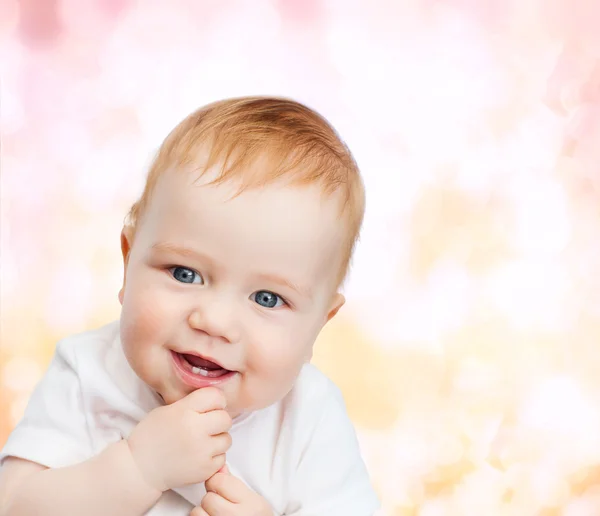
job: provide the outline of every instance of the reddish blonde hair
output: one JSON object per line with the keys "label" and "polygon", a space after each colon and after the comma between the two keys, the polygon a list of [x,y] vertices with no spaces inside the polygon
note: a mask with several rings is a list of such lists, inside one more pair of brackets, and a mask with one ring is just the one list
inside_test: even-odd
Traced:
{"label": "reddish blonde hair", "polygon": [[[358,168],[349,150],[329,123],[313,110],[293,100],[269,97],[243,97],[219,101],[201,108],[187,117],[173,129],[162,144],[150,168],[142,196],[132,207],[128,215],[127,225],[134,231],[150,200],[158,178],[167,170],[193,166],[198,161],[201,151],[208,148],[208,161],[202,164],[201,174],[216,164],[222,164],[221,171],[212,183],[217,184],[230,180],[238,181],[241,185],[239,192],[249,188],[258,188],[284,179],[291,185],[303,185],[318,184],[326,195],[342,195],[340,215],[344,218],[347,233],[338,280],[338,287],[346,276],[363,220],[365,201],[364,189]],[[252,167],[260,158],[268,157],[269,167]]]}

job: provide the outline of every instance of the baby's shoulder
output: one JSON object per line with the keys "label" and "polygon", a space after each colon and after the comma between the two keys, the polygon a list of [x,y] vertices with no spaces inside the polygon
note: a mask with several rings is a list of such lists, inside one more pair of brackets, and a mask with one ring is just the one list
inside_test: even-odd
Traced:
{"label": "baby's shoulder", "polygon": [[320,420],[323,414],[330,411],[334,408],[337,410],[345,410],[345,404],[341,391],[333,381],[313,364],[305,364],[292,389],[288,395],[283,401],[289,414],[306,421],[312,420],[316,423]]}
{"label": "baby's shoulder", "polygon": [[98,328],[75,334],[66,337],[60,340],[56,345],[54,357],[54,362],[64,363],[77,372],[81,367],[85,368],[92,364],[99,365],[103,363],[105,357],[119,334],[119,322],[115,321]]}

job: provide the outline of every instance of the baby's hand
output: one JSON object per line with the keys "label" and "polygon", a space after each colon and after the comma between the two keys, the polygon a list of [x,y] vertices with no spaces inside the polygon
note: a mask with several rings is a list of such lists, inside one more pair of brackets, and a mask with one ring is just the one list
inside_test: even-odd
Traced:
{"label": "baby's hand", "polygon": [[162,491],[204,481],[209,478],[225,464],[225,452],[231,447],[231,438],[228,432],[232,424],[231,418],[224,409],[226,404],[225,396],[219,389],[208,387],[193,392],[184,398],[170,405],[160,407],[152,411],[136,426],[128,440],[129,447],[134,459],[147,482],[153,487]]}
{"label": "baby's hand", "polygon": [[239,479],[230,474],[226,467],[225,467],[211,477],[205,484],[207,492],[200,505],[193,509],[190,516],[273,516],[273,511],[269,504],[266,500],[251,489]]}

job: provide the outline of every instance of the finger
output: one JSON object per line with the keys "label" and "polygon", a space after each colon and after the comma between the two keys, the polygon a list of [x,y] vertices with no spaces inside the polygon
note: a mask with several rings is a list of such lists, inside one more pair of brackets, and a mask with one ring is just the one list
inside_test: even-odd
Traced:
{"label": "finger", "polygon": [[232,428],[232,420],[230,415],[226,411],[221,409],[222,410],[213,410],[202,415],[204,424],[208,431],[209,435],[215,435],[227,432]]}
{"label": "finger", "polygon": [[232,439],[230,433],[223,433],[211,437],[212,456],[215,456],[223,454],[231,447],[232,443]]}
{"label": "finger", "polygon": [[233,475],[218,472],[205,482],[206,491],[215,493],[232,503],[241,503],[248,493],[249,489],[242,481]]}
{"label": "finger", "polygon": [[194,508],[190,514],[190,516],[211,516],[200,506],[198,506]]}
{"label": "finger", "polygon": [[208,514],[212,516],[216,516],[222,514],[234,514],[235,505],[218,494],[214,492],[207,492],[201,502],[201,506]]}
{"label": "finger", "polygon": [[226,406],[226,399],[224,393],[219,389],[215,387],[205,387],[194,391],[183,398],[176,403],[181,405],[186,408],[202,413],[217,410],[224,409]]}

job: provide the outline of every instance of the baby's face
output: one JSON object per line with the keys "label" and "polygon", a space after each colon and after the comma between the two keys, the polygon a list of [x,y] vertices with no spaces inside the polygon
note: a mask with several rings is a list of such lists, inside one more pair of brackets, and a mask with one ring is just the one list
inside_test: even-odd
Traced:
{"label": "baby's face", "polygon": [[122,302],[121,333],[124,350],[130,364],[139,377],[159,393],[167,403],[175,402],[198,388],[213,384],[224,391],[228,401],[228,410],[233,417],[243,412],[263,408],[279,400],[289,392],[303,364],[310,359],[313,344],[321,328],[343,303],[343,297],[335,292],[343,232],[336,199],[325,199],[317,187],[270,186],[245,192],[233,199],[237,186],[229,184],[214,186],[199,181],[192,173],[167,173],[160,179],[134,238],[122,241],[126,257],[125,282],[120,297]]}

